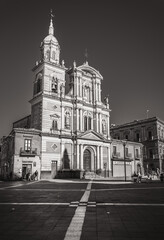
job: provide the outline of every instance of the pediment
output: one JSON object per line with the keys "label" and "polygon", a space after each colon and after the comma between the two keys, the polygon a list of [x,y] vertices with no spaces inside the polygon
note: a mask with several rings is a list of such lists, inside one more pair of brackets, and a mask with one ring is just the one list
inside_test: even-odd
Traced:
{"label": "pediment", "polygon": [[91,132],[86,132],[78,136],[78,138],[83,139],[90,140],[94,140],[101,141],[105,139],[103,138],[105,137],[101,136],[93,131],[89,131]]}
{"label": "pediment", "polygon": [[53,114],[51,115],[50,116],[50,117],[55,118],[59,118],[61,117],[57,114]]}
{"label": "pediment", "polygon": [[88,65],[88,64],[84,64],[76,68],[79,70],[81,70],[87,74],[93,76],[91,75],[95,75],[101,79],[103,79],[102,75],[98,72],[100,71],[98,71],[94,68]]}

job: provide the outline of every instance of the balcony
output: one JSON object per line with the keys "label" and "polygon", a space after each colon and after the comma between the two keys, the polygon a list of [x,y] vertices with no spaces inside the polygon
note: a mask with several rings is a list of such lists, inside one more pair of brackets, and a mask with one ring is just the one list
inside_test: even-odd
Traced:
{"label": "balcony", "polygon": [[37,155],[37,148],[32,149],[28,150],[24,150],[23,148],[20,148],[20,156],[24,156],[33,157],[36,155]]}

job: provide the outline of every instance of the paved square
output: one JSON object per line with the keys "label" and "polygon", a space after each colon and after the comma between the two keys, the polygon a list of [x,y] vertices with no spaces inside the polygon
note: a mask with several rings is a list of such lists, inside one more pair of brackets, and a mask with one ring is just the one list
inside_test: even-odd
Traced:
{"label": "paved square", "polygon": [[27,182],[0,182],[0,240],[7,240],[13,239],[48,240],[53,239],[58,240],[102,240],[146,239],[163,239],[164,235],[164,184],[159,182],[137,184],[131,183],[100,181],[56,180],[51,181]]}

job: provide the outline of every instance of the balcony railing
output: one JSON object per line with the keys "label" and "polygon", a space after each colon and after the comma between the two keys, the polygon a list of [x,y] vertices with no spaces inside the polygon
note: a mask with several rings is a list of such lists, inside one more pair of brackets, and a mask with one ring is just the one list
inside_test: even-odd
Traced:
{"label": "balcony railing", "polygon": [[32,149],[28,150],[24,150],[23,148],[20,148],[20,155],[23,156],[33,156],[37,155],[37,148]]}

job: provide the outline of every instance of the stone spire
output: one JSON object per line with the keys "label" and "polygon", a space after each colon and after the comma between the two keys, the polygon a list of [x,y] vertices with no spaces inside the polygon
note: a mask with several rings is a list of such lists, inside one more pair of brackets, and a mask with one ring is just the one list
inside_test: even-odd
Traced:
{"label": "stone spire", "polygon": [[54,16],[52,13],[52,9],[51,8],[50,16],[51,16],[49,30],[49,35],[54,35],[54,31],[53,22],[52,20]]}

